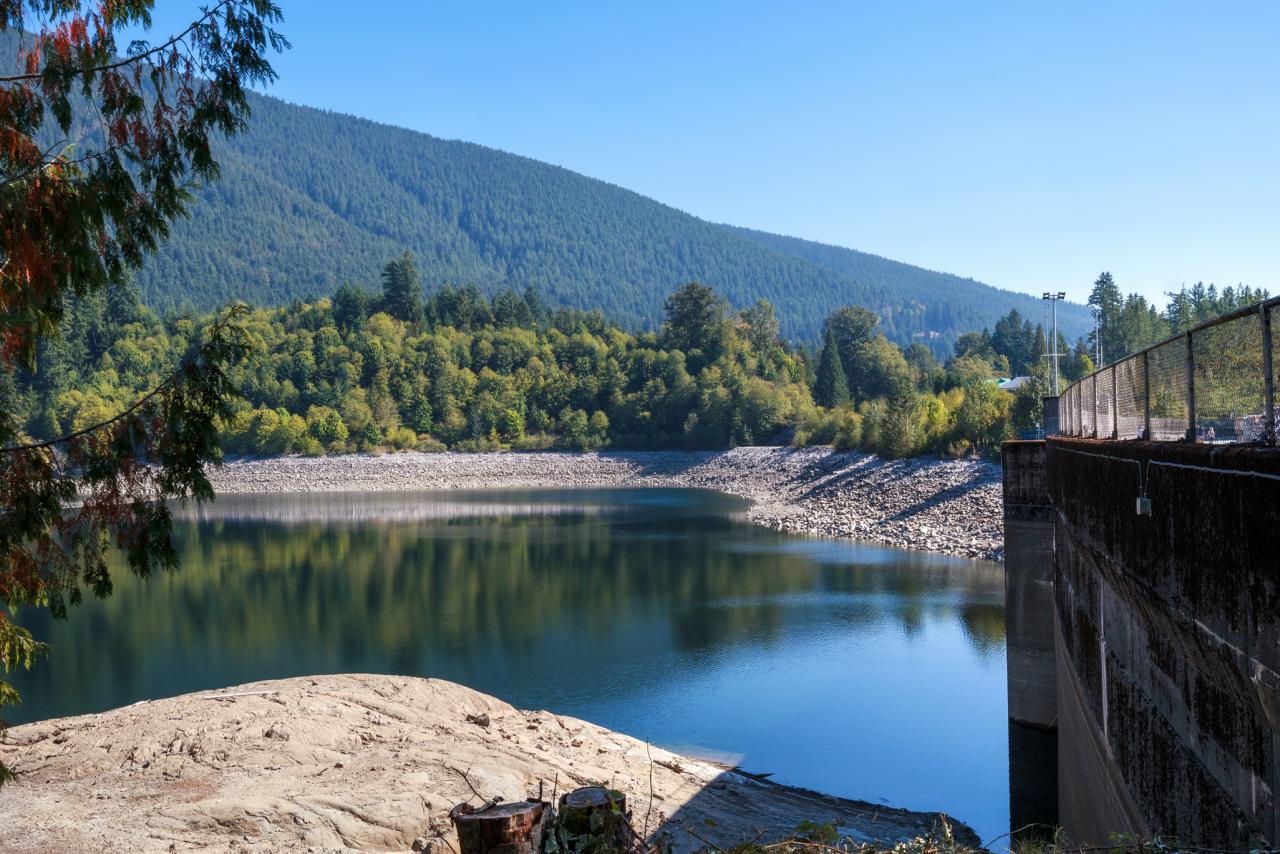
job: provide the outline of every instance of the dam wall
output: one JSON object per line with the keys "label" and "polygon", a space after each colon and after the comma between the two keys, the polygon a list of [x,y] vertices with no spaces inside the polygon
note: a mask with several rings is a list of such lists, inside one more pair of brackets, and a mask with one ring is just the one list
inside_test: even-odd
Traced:
{"label": "dam wall", "polygon": [[1007,442],[1002,449],[1002,474],[1004,495],[1006,640],[1010,774],[1010,805],[1011,829],[1055,826],[1058,820],[1057,793],[1057,700],[1053,606],[1054,515],[1047,488],[1046,449],[1044,441]]}
{"label": "dam wall", "polygon": [[[1010,598],[1010,714],[1042,721],[1045,712],[1036,677],[1052,673],[1056,694],[1059,819],[1072,841],[1105,844],[1113,834],[1159,835],[1189,843],[1221,846],[1280,841],[1280,626],[1280,452],[1268,448],[1053,437],[1040,444],[1044,457],[1044,482],[1052,528],[1052,604],[1041,615],[1052,633],[1052,669],[1044,663],[1018,594]],[[1034,449],[1005,450],[1020,472],[1006,479],[1006,506],[1023,507],[1032,490]],[[1036,573],[1010,562],[1010,589],[1015,591]],[[1037,651],[1014,658],[1013,636],[1024,638]],[[1018,539],[1021,510],[1015,510],[1011,533]]]}

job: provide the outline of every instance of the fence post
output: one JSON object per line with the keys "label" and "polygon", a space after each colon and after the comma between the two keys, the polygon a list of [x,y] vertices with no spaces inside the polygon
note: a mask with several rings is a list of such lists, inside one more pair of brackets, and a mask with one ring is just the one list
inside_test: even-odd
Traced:
{"label": "fence post", "polygon": [[1192,332],[1187,332],[1186,337],[1187,358],[1186,365],[1187,399],[1188,409],[1188,424],[1186,440],[1190,442],[1198,442],[1194,374],[1195,364]]}
{"label": "fence post", "polygon": [[1112,420],[1113,424],[1112,439],[1119,440],[1118,384],[1117,368],[1118,362],[1111,367],[1112,396],[1111,407]]}
{"label": "fence post", "polygon": [[1260,307],[1261,319],[1264,387],[1264,428],[1263,443],[1274,446],[1276,442],[1276,430],[1273,381],[1273,361],[1270,311],[1265,300]]}
{"label": "fence post", "polygon": [[1096,439],[1099,438],[1098,407],[1097,380],[1098,374],[1094,373],[1091,379],[1092,405],[1092,437]]}
{"label": "fence post", "polygon": [[1149,351],[1144,351],[1142,355],[1143,357],[1143,371],[1144,427],[1143,439],[1147,441],[1152,441],[1151,426],[1150,376],[1149,375]]}
{"label": "fence post", "polygon": [[1084,381],[1082,380],[1077,384],[1076,391],[1077,413],[1078,436],[1084,437],[1083,422],[1083,400],[1082,389],[1080,385]]}

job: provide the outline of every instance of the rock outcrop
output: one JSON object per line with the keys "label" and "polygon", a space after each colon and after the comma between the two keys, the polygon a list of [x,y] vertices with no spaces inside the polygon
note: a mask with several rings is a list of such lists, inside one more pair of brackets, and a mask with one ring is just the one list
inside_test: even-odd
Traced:
{"label": "rock outcrop", "polygon": [[[133,705],[99,714],[12,727],[0,743],[0,756],[21,774],[17,782],[0,787],[0,850],[9,852],[80,851],[156,852],[190,850],[278,852],[449,850],[454,841],[446,813],[458,802],[497,798],[513,801],[599,783],[627,792],[636,830],[668,834],[678,852],[705,846],[702,838],[720,845],[751,838],[782,838],[803,820],[833,821],[855,839],[893,841],[931,833],[941,817],[817,795],[768,783],[705,761],[680,756],[586,722],[545,712],[524,711],[465,687],[436,679],[367,675],[334,675],[271,681]],[[973,838],[965,826],[953,824],[962,840]]]}

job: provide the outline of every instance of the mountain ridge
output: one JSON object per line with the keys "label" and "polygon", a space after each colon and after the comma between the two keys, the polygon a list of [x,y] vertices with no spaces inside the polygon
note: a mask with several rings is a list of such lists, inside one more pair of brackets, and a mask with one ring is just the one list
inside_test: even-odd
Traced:
{"label": "mountain ridge", "polygon": [[[1035,319],[1041,308],[1036,298],[843,247],[710,222],[632,190],[557,165],[472,142],[445,139],[356,116],[255,94],[249,130],[216,146],[224,180],[200,190],[189,217],[174,224],[170,237],[137,275],[145,300],[159,309],[210,308],[236,298],[267,305],[326,295],[348,281],[375,286],[381,265],[407,248],[415,254],[425,285],[474,284],[489,295],[505,287],[532,287],[551,304],[600,309],[628,326],[650,329],[660,323],[663,298],[680,284],[695,279],[713,286],[739,308],[763,296],[776,306],[784,336],[813,341],[827,313],[841,305],[859,303],[879,313],[886,334],[899,343],[922,339],[944,352],[961,332],[990,326],[1012,307]],[[1088,321],[1082,306],[1063,308],[1059,320],[1069,338],[1084,331]]]}

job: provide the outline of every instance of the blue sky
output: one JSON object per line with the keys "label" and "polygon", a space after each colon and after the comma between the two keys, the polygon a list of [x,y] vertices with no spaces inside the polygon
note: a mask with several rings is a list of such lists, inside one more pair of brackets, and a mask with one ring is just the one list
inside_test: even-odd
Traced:
{"label": "blue sky", "polygon": [[[1280,3],[797,2],[569,3],[433,2],[368,4],[355,16],[349,1],[278,0],[294,50],[277,60],[279,97],[531,156],[630,188],[699,216],[839,244],[1037,294],[1059,288],[1082,300],[1100,269],[1111,269],[1122,287],[1163,301],[1162,292],[1198,279],[1280,288]],[[158,23],[176,22],[188,4],[169,0]]]}

